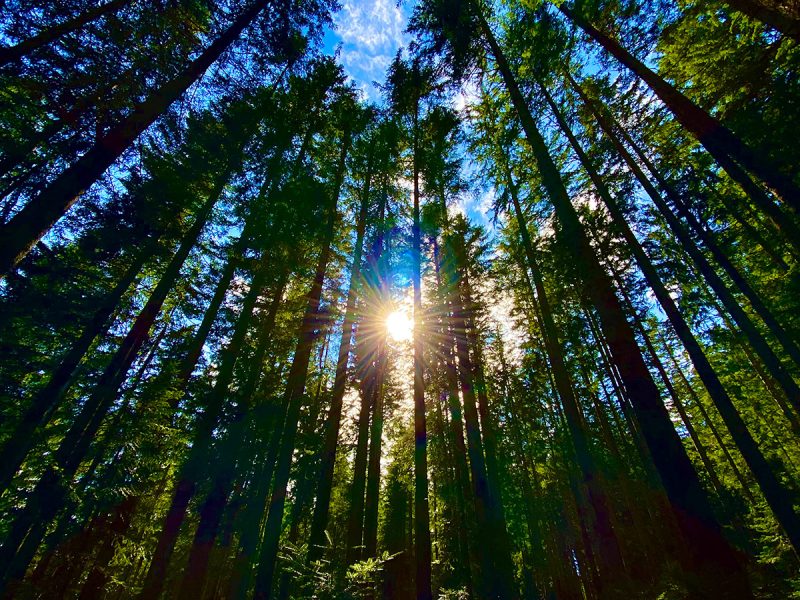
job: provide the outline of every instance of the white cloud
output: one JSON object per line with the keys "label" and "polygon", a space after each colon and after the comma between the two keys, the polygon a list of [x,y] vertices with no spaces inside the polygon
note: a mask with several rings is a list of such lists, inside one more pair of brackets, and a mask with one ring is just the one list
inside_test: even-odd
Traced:
{"label": "white cloud", "polygon": [[398,49],[407,44],[409,37],[404,33],[406,25],[407,16],[402,7],[396,6],[394,0],[345,0],[342,4],[342,9],[334,16],[335,35],[342,44],[341,61],[347,73],[366,93],[369,98],[376,98],[379,92],[371,86],[373,81],[382,82],[386,71]]}

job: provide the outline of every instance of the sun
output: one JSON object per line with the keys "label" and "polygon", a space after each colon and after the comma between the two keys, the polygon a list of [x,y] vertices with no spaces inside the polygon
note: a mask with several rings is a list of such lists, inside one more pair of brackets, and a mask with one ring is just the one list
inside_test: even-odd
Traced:
{"label": "sun", "polygon": [[411,339],[413,335],[413,322],[406,312],[397,310],[388,314],[386,318],[386,328],[389,335],[394,341],[406,341]]}

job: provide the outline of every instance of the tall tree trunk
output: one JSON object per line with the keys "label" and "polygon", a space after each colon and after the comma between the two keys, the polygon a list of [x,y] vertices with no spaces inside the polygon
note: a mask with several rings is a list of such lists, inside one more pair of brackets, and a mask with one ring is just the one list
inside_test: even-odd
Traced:
{"label": "tall tree trunk", "polygon": [[136,106],[133,112],[116,125],[79,159],[62,173],[8,222],[0,227],[0,276],[4,276],[24,258],[36,243],[66,212],[84,191],[96,181],[149,126],[203,74],[255,19],[268,4],[267,0],[256,0],[239,15],[231,25],[176,77],[151,93],[147,100]]}
{"label": "tall tree trunk", "polygon": [[38,439],[34,434],[37,429],[47,423],[77,374],[79,364],[91,347],[94,341],[105,333],[111,325],[110,318],[124,295],[136,280],[142,267],[152,255],[156,248],[148,247],[138,253],[115,287],[107,295],[99,306],[79,337],[71,346],[52,373],[48,382],[32,399],[22,418],[0,452],[0,493],[6,489],[28,453]]}
{"label": "tall tree trunk", "polygon": [[[161,594],[168,567],[189,503],[194,496],[198,479],[204,471],[206,456],[223,407],[225,395],[222,391],[220,377],[227,378],[235,365],[232,361],[238,359],[238,351],[224,353],[220,372],[195,429],[191,447],[178,474],[170,506],[168,510],[138,600],[156,600]],[[245,225],[234,249],[244,252],[251,243],[251,236],[258,224],[256,211]],[[263,282],[253,280],[244,301],[241,315],[251,315]],[[265,205],[269,206],[271,199],[278,189],[280,178],[279,173],[270,173],[269,183],[265,182],[260,191],[257,204],[261,204],[261,198],[266,189]],[[225,294],[221,289],[225,277],[232,277],[235,270],[234,261],[241,257],[231,257],[221,275],[212,303],[223,302]],[[198,359],[203,344],[193,344],[184,362],[181,377],[187,382],[197,360],[190,358],[196,351]],[[296,173],[302,164],[311,135],[312,128],[308,129],[289,173]],[[241,329],[238,322],[229,346],[240,346],[246,333],[246,323],[242,320]],[[195,337],[196,343],[206,327],[209,331],[214,319],[207,312]],[[260,278],[267,270],[259,268],[253,278]]]}
{"label": "tall tree trunk", "polygon": [[478,413],[482,431],[490,498],[490,522],[496,531],[497,543],[497,555],[495,559],[495,567],[499,579],[512,597],[517,595],[513,569],[513,562],[511,554],[511,542],[507,527],[500,480],[500,471],[497,456],[497,445],[495,425],[489,410],[489,405],[481,345],[474,316],[474,306],[471,287],[465,265],[462,271],[462,280],[463,306],[465,315],[468,349],[472,358],[473,376],[478,404]]}
{"label": "tall tree trunk", "polygon": [[[764,205],[771,202],[741,169],[739,165],[756,175],[796,212],[800,210],[800,188],[774,164],[762,154],[754,150],[715,118],[692,102],[684,95],[632,55],[616,41],[590,24],[577,12],[561,3],[559,10],[624,65],[648,84],[658,97],[689,132],[694,135],[730,176],[746,189],[756,203],[766,212],[775,212]],[[756,192],[753,198],[751,190]]]}
{"label": "tall tree trunk", "polygon": [[343,405],[343,399],[347,383],[348,366],[356,314],[356,302],[361,282],[361,262],[369,201],[372,175],[373,147],[370,151],[356,226],[356,237],[350,274],[345,313],[328,416],[326,423],[317,493],[309,536],[308,562],[319,559],[322,555],[325,531],[327,527],[334,472]]}
{"label": "tall tree trunk", "polygon": [[447,400],[450,419],[450,435],[453,445],[454,467],[458,491],[458,502],[462,525],[460,536],[460,543],[464,550],[461,557],[464,564],[467,589],[472,596],[474,590],[475,576],[471,564],[479,565],[478,550],[481,541],[476,538],[472,520],[475,515],[467,509],[472,492],[462,416],[462,408],[458,388],[458,376],[455,360],[455,325],[452,318],[449,294],[445,288],[441,274],[441,261],[438,243],[435,236],[432,240],[435,272],[438,288],[443,291],[446,297],[446,305],[443,311],[445,316],[442,334],[442,342],[447,388]]}
{"label": "tall tree trunk", "polygon": [[[288,276],[284,269],[275,288],[268,313],[257,337],[257,347],[239,396],[236,412],[220,445],[220,449],[213,468],[212,489],[203,503],[200,513],[200,521],[197,527],[190,551],[188,563],[184,571],[178,597],[184,600],[192,600],[201,597],[211,551],[219,530],[222,517],[237,474],[237,462],[243,458],[244,448],[241,440],[247,438],[245,427],[249,422],[252,397],[258,382],[264,359],[274,326],[277,313],[282,300]],[[222,385],[221,394],[225,396],[229,395],[233,371],[233,364],[228,374],[220,370],[215,388]],[[239,330],[243,332],[240,342],[247,333],[255,305],[254,301],[249,311],[250,316]],[[250,293],[257,299],[263,287],[254,280]],[[241,343],[234,350],[230,344],[227,350],[229,354],[238,355],[241,349]],[[262,265],[262,269],[266,270],[266,265]]]}
{"label": "tall tree trunk", "polygon": [[[432,600],[431,575],[431,543],[428,495],[428,481],[427,438],[424,369],[424,328],[422,304],[421,275],[422,256],[421,251],[419,166],[419,95],[415,100],[413,123],[413,204],[412,249],[413,318],[414,410],[414,535],[415,583],[417,600]],[[415,64],[415,75],[419,67]]]}
{"label": "tall tree trunk", "polygon": [[338,212],[338,204],[345,173],[345,161],[351,141],[350,132],[346,130],[343,135],[340,155],[334,178],[326,232],[316,268],[314,280],[308,295],[307,305],[287,384],[285,396],[286,411],[280,448],[277,460],[274,483],[270,500],[258,571],[256,577],[254,599],[259,600],[271,598],[273,579],[279,546],[281,527],[299,417],[306,385],[307,374],[315,332],[325,274],[332,252],[332,246]]}
{"label": "tall tree trunk", "polygon": [[54,466],[47,469],[35,487],[24,509],[13,522],[10,534],[0,550],[1,563],[7,565],[1,580],[4,584],[9,579],[21,576],[32,559],[47,525],[62,507],[71,481],[138,353],[147,338],[149,330],[157,317],[166,298],[177,282],[181,268],[198,239],[225,185],[229,174],[221,175],[208,198],[196,213],[194,223],[184,235],[179,247],[145,305],[104,371],[90,396],[86,401],[54,455]]}
{"label": "tall tree trunk", "polygon": [[734,597],[746,595],[750,587],[739,559],[723,536],[704,490],[684,449],[638,347],[632,330],[626,319],[607,274],[602,269],[568,196],[559,172],[552,159],[508,63],[491,29],[482,14],[478,11],[481,29],[503,78],[538,166],[544,186],[553,205],[561,227],[560,238],[574,258],[582,280],[583,291],[593,302],[600,316],[603,329],[639,421],[643,433],[688,547],[682,566],[689,586],[700,593],[715,595],[727,593]]}
{"label": "tall tree trunk", "polygon": [[534,284],[543,327],[543,337],[557,391],[562,403],[576,459],[593,513],[592,525],[597,536],[601,562],[600,593],[610,592],[616,586],[625,586],[625,568],[619,546],[619,542],[611,521],[612,515],[607,496],[599,479],[599,472],[591,451],[581,413],[560,345],[558,333],[527,228],[526,220],[517,196],[516,186],[507,172],[508,186],[520,234]]}
{"label": "tall tree trunk", "polygon": [[83,13],[66,20],[59,24],[54,25],[29,38],[11,46],[0,48],[0,66],[15,62],[30,54],[37,49],[53,42],[64,35],[71,33],[100,18],[118,11],[131,1],[129,0],[111,0],[104,4],[88,9]]}
{"label": "tall tree trunk", "polygon": [[779,382],[795,409],[800,411],[800,388],[772,350],[753,322],[736,300],[725,284],[705,258],[653,185],[648,179],[616,134],[612,125],[597,108],[594,102],[588,102],[588,106],[600,127],[612,142],[619,154],[662,214],[684,250],[688,253],[696,267],[714,291],[775,379]]}
{"label": "tall tree trunk", "polygon": [[[359,362],[363,364],[364,377],[361,387],[361,401],[357,425],[357,433],[356,450],[353,466],[353,481],[350,488],[347,527],[346,563],[350,565],[359,560],[363,553],[363,527],[367,464],[368,460],[369,426],[370,412],[375,399],[376,379],[372,351],[365,348]],[[363,334],[363,327],[360,326],[356,337],[367,338]]]}
{"label": "tall tree trunk", "polygon": [[[581,147],[555,104],[545,90],[545,95],[559,123],[610,212],[616,229],[621,233],[655,295],[690,356],[695,367],[742,454],[759,483],[776,517],[783,527],[797,552],[800,542],[800,518],[794,511],[791,495],[775,475],[755,442],[736,408],[690,328],[681,314],[635,236],[627,224],[619,207]],[[590,106],[602,128],[612,139],[621,154],[624,149],[609,125],[594,108]],[[628,154],[626,162],[643,184],[647,179]],[[647,190],[662,211],[666,208],[655,190]],[[692,242],[683,234],[680,239],[686,249]],[[673,230],[677,233],[683,229],[673,223]],[[733,300],[737,312],[742,311]],[[700,269],[706,273],[711,267],[704,263],[709,269]],[[689,255],[700,255],[696,250]],[[724,288],[721,280],[718,284]]]}
{"label": "tall tree trunk", "polygon": [[373,395],[374,399],[370,427],[370,436],[364,517],[364,558],[373,558],[377,556],[378,514],[380,483],[380,471],[384,414],[383,402],[384,396],[384,383],[387,366],[387,360],[386,341],[381,339],[374,368],[376,372]]}

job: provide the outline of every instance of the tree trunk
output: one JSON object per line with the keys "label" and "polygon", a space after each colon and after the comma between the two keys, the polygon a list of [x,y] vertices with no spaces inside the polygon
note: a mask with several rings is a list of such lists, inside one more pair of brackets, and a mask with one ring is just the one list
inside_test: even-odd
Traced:
{"label": "tree trunk", "polygon": [[257,0],[243,11],[229,27],[179,75],[154,92],[129,115],[116,125],[77,161],[63,172],[38,195],[34,198],[8,222],[0,227],[0,276],[4,276],[22,260],[36,243],[66,212],[84,191],[94,183],[151,124],[203,74],[255,19],[268,4],[265,0]]}
{"label": "tree trunk", "polygon": [[[101,376],[93,392],[78,414],[54,456],[55,467],[48,468],[37,484],[25,508],[14,521],[10,534],[0,551],[0,563],[7,565],[6,573],[0,580],[5,583],[9,577],[17,577],[23,574],[34,554],[46,526],[62,507],[71,481],[137,355],[168,294],[177,282],[181,268],[198,239],[226,183],[228,172],[220,178],[209,197],[196,213],[194,223],[184,235],[179,247],[148,300]],[[25,552],[21,547],[24,539]]]}
{"label": "tree trunk", "polygon": [[[800,211],[800,188],[775,165],[748,145],[715,118],[692,102],[679,91],[633,56],[616,41],[590,24],[580,15],[561,3],[559,10],[624,65],[648,84],[658,97],[689,132],[694,135],[730,176],[741,185],[744,180],[748,181],[747,187],[755,187],[747,174],[741,171],[739,165],[756,175],[780,197],[795,212]],[[753,200],[763,208],[764,203],[772,202],[760,192]]]}
{"label": "tree trunk", "polygon": [[725,3],[735,10],[764,23],[770,27],[795,40],[795,42],[800,43],[800,14],[799,16],[796,9],[792,15],[792,11],[783,9],[781,6],[776,6],[768,1],[762,0],[725,0]]}
{"label": "tree trunk", "polygon": [[422,305],[421,274],[422,257],[421,252],[419,167],[419,95],[415,100],[413,123],[413,211],[412,238],[412,278],[414,301],[413,317],[414,411],[414,535],[415,583],[417,600],[432,600],[431,575],[431,543],[428,495],[428,481],[427,438],[424,369],[424,327]]}
{"label": "tree trunk", "polygon": [[[796,551],[800,548],[800,519],[794,511],[791,496],[772,471],[694,335],[678,309],[635,236],[628,226],[620,209],[567,125],[556,105],[545,91],[550,106],[601,197],[609,210],[616,228],[621,233],[655,295],[690,356],[695,367],[742,454],[758,481],[776,517],[783,527]],[[644,186],[647,181],[644,175],[613,133],[610,126],[591,103],[589,106],[601,127],[612,140],[628,165]],[[665,214],[668,221],[686,249],[692,244],[658,194],[648,182],[646,188],[651,197]],[[731,314],[740,314],[747,319],[742,310],[729,295],[721,282],[695,247],[690,253],[696,261],[702,272],[714,274],[708,281],[717,283],[715,288],[720,288],[735,310]]]}
{"label": "tree trunk", "polygon": [[310,356],[314,340],[318,314],[325,275],[332,252],[332,246],[338,212],[337,208],[345,173],[345,161],[350,144],[350,131],[345,131],[333,185],[326,233],[317,264],[314,280],[308,295],[307,305],[287,384],[285,396],[286,410],[281,443],[276,466],[275,479],[270,500],[254,594],[255,600],[263,600],[271,597],[274,572],[279,546],[281,527],[299,417],[304,395]]}
{"label": "tree trunk", "polygon": [[[227,424],[227,431],[220,443],[220,450],[213,466],[212,488],[201,507],[200,518],[190,551],[188,563],[184,571],[178,597],[184,600],[194,600],[202,596],[211,550],[218,534],[221,521],[237,472],[237,462],[243,458],[243,445],[241,440],[247,438],[245,425],[249,422],[248,416],[251,408],[252,396],[257,384],[283,295],[288,276],[284,271],[275,288],[268,313],[257,337],[257,348],[239,394],[237,409],[232,421]],[[255,300],[246,312],[241,313],[245,322],[237,326],[237,332],[242,331],[241,339],[237,340],[236,349],[232,348],[236,335],[227,349],[228,356],[239,356],[245,334],[249,331],[255,305]],[[221,368],[214,391],[221,386],[220,395],[229,396],[233,370],[232,364],[229,372]],[[263,288],[260,281],[254,281],[248,295],[257,299]],[[266,264],[261,267],[266,272]]]}
{"label": "tree trunk", "polygon": [[330,407],[326,424],[317,494],[309,537],[308,562],[319,559],[322,555],[325,531],[327,527],[335,464],[342,413],[343,399],[347,383],[348,365],[356,313],[356,302],[361,282],[361,262],[371,186],[373,150],[371,146],[356,226],[356,238],[353,254],[342,334],[340,342]]}
{"label": "tree trunk", "polygon": [[377,382],[375,376],[374,365],[371,360],[371,352],[367,350],[361,350],[367,355],[362,357],[360,361],[364,364],[364,378],[361,388],[361,403],[358,417],[356,450],[353,466],[353,479],[349,496],[349,508],[347,530],[346,563],[349,565],[359,561],[363,553],[363,527],[366,480],[366,474],[368,459],[369,425],[370,412],[376,397],[375,391]]}
{"label": "tree trunk", "polygon": [[543,283],[525,220],[510,173],[507,173],[508,185],[520,234],[528,261],[535,288],[542,321],[545,346],[558,393],[562,403],[576,459],[593,513],[592,524],[598,543],[601,561],[600,593],[610,592],[616,586],[624,586],[626,575],[618,540],[611,521],[611,509],[599,478],[598,468],[592,455],[581,413],[560,344],[557,329]]}
{"label": "tree trunk", "polygon": [[[212,436],[223,407],[224,394],[216,392],[221,377],[228,377],[227,372],[232,370],[234,365],[229,362],[238,358],[238,351],[224,353],[219,375],[194,432],[192,446],[179,472],[173,496],[138,600],[156,600],[161,594],[169,562],[189,504],[196,490],[197,480],[206,467],[205,462]],[[251,315],[263,282],[255,281],[266,269],[259,269],[256,274],[244,301],[241,315]],[[243,252],[251,242],[250,237],[258,223],[254,213],[245,225],[235,248]],[[225,294],[221,290],[223,280],[235,271],[234,261],[240,258],[232,255],[221,276],[212,303],[224,300]],[[182,376],[186,382],[190,376],[196,362],[190,355],[196,352],[198,359],[203,345],[194,344],[183,364]],[[259,198],[266,189],[266,206],[277,191],[280,179],[277,174],[271,178],[269,185],[266,181],[259,193]],[[293,163],[291,172],[296,173],[302,163],[311,132],[310,128]],[[229,344],[240,346],[246,333],[246,324],[242,321],[242,329],[239,333],[239,321]],[[210,329],[214,319],[207,312],[195,337],[197,343],[205,327]]]}
{"label": "tree trunk", "polygon": [[768,369],[784,390],[789,400],[796,410],[800,411],[800,388],[787,370],[783,366],[755,325],[699,250],[682,225],[669,208],[615,133],[612,126],[592,101],[587,104],[600,127],[613,143],[619,154],[662,214],[684,250],[688,253],[696,267],[717,295]]}
{"label": "tree trunk", "polygon": [[38,439],[34,434],[37,429],[47,423],[77,374],[78,366],[97,338],[103,335],[111,325],[110,318],[124,295],[135,281],[141,269],[154,252],[154,248],[150,247],[139,252],[114,288],[110,291],[85,327],[81,335],[71,346],[52,373],[48,382],[31,401],[21,420],[17,425],[12,435],[4,445],[0,454],[0,492],[6,489],[28,453]]}
{"label": "tree trunk", "polygon": [[729,594],[735,598],[747,594],[749,583],[736,554],[723,537],[704,490],[688,457],[639,350],[632,330],[626,319],[607,274],[603,270],[589,243],[581,223],[571,204],[559,172],[552,159],[507,61],[485,18],[478,12],[482,32],[491,49],[536,160],[543,183],[556,212],[561,228],[560,238],[572,255],[580,272],[584,291],[594,304],[599,314],[604,332],[632,403],[653,458],[688,547],[683,566],[690,588],[706,595]]}
{"label": "tree trunk", "polygon": [[88,10],[83,13],[42,31],[32,37],[11,46],[0,48],[0,66],[13,62],[17,62],[37,49],[53,42],[60,37],[78,30],[84,26],[106,15],[113,14],[126,5],[131,0],[112,0],[106,3]]}
{"label": "tree trunk", "polygon": [[[481,542],[476,537],[473,522],[474,514],[468,510],[469,502],[472,492],[467,456],[461,405],[458,388],[458,375],[455,363],[455,325],[450,315],[449,300],[442,311],[445,317],[442,329],[442,343],[447,386],[447,399],[450,418],[450,430],[453,446],[455,475],[458,488],[458,502],[462,525],[460,532],[460,542],[464,549],[461,559],[464,563],[466,586],[471,597],[474,592],[475,576],[471,564],[480,565],[477,548]],[[447,296],[449,295],[444,287],[441,275],[441,262],[438,244],[434,236],[433,240],[434,264],[438,288]]]}

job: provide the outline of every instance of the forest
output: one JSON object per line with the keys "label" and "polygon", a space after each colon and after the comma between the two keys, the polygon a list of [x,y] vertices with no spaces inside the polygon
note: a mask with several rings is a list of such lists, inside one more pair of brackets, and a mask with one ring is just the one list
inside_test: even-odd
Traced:
{"label": "forest", "polygon": [[354,79],[330,36],[354,6],[348,0],[0,0],[0,599],[524,599],[800,599],[800,4],[795,0],[418,0],[365,2],[404,16],[404,39],[375,84]]}

